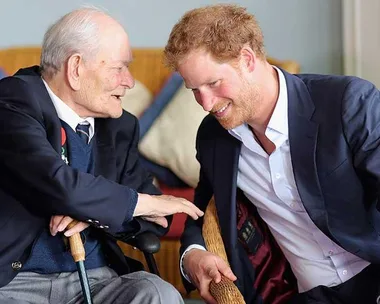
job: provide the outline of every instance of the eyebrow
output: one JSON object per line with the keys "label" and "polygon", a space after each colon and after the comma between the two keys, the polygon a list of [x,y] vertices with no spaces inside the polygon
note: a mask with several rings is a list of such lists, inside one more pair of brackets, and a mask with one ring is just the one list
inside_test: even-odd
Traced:
{"label": "eyebrow", "polygon": [[212,81],[206,81],[206,82],[201,84],[199,87],[195,88],[188,87],[186,84],[185,87],[186,89],[190,89],[192,90],[197,89],[202,86],[205,85],[207,85],[211,83],[217,82],[219,79]]}
{"label": "eyebrow", "polygon": [[129,66],[133,61],[133,59],[129,60],[127,60],[121,61],[123,65],[124,64],[125,66]]}
{"label": "eyebrow", "polygon": [[115,60],[114,63],[121,63],[128,66],[130,64],[133,62],[134,58],[130,57],[132,58],[129,60]]}

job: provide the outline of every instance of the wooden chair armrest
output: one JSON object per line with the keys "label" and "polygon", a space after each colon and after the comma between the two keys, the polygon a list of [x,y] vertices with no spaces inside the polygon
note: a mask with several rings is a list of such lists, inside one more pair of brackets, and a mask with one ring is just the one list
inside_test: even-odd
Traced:
{"label": "wooden chair armrest", "polygon": [[[212,198],[209,203],[204,216],[204,221],[202,229],[203,238],[204,238],[207,250],[221,257],[228,265],[229,263],[220,231],[220,229],[214,198]],[[223,276],[222,275],[222,280],[217,284],[212,281],[210,285],[210,293],[216,300],[220,304],[228,304],[232,303],[241,304],[245,304],[244,299],[239,290],[234,283],[230,280]]]}

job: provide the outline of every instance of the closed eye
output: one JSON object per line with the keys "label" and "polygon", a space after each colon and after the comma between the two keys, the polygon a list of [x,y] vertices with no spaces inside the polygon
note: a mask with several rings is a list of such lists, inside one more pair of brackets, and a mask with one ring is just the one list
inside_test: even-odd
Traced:
{"label": "closed eye", "polygon": [[208,83],[208,86],[212,88],[212,87],[216,87],[219,83],[219,80],[218,80]]}

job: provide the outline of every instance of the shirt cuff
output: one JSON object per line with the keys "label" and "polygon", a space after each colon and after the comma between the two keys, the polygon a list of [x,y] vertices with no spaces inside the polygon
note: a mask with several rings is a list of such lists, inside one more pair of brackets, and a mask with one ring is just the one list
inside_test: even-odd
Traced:
{"label": "shirt cuff", "polygon": [[200,245],[194,244],[187,247],[187,248],[182,255],[180,259],[180,270],[183,277],[190,283],[192,283],[190,279],[186,273],[183,266],[183,259],[188,252],[193,249],[198,249],[206,251],[206,248]]}

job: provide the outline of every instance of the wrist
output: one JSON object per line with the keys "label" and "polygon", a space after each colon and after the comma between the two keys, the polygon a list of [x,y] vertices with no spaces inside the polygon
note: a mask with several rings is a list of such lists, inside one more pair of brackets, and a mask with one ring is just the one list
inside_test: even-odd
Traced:
{"label": "wrist", "polygon": [[149,211],[147,207],[149,200],[151,197],[150,195],[141,193],[138,193],[137,203],[134,211],[133,216],[134,217],[145,215],[149,215],[148,212]]}
{"label": "wrist", "polygon": [[191,245],[185,250],[180,259],[180,269],[181,273],[186,280],[190,283],[192,283],[190,278],[187,273],[188,273],[188,270],[185,269],[184,264],[184,259],[188,253],[194,249],[199,249],[205,251],[207,250],[203,247],[203,246],[195,244]]}

